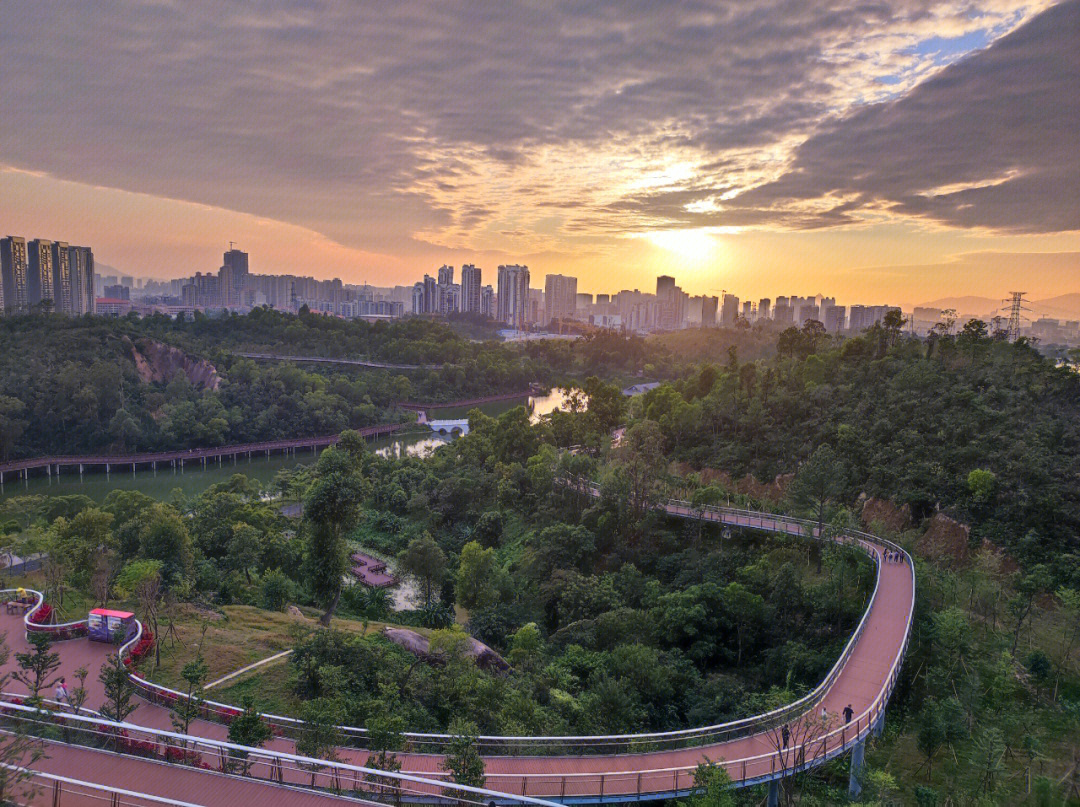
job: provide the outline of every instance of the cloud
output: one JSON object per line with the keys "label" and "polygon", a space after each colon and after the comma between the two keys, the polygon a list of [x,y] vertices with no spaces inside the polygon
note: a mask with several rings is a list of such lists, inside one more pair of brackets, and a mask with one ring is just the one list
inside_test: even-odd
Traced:
{"label": "cloud", "polygon": [[781,222],[795,228],[826,227],[880,218],[884,213],[926,219],[951,227],[986,228],[1001,232],[1040,233],[1080,230],[1080,2],[1074,0],[1047,11],[985,49],[941,71],[895,101],[870,105],[823,127],[800,146],[781,177],[730,199],[716,217],[730,223]]}
{"label": "cloud", "polygon": [[[963,54],[922,42],[992,40],[1042,12],[1048,0],[834,0],[826,5],[790,0],[757,0],[726,4],[694,0],[506,2],[356,3],[349,0],[266,0],[245,4],[116,1],[107,5],[58,1],[19,5],[0,29],[0,163],[84,183],[194,202],[296,224],[345,245],[406,256],[438,246],[568,253],[606,236],[686,225],[817,227],[855,223],[867,216],[920,216],[959,226],[1058,228],[1068,223],[1046,217],[1046,204],[1023,204],[1047,188],[1046,161],[1019,160],[1070,108],[1053,108],[1044,72],[1027,78],[1048,91],[1033,109],[1016,80],[1002,82],[1002,73],[1023,66],[1023,46],[995,63],[1000,45],[935,75],[940,65]],[[986,165],[956,154],[925,154],[913,165],[859,144],[916,148],[920,126],[929,126],[943,145],[952,127],[989,153]],[[970,122],[958,111],[921,108],[938,100],[970,109],[958,84],[978,88],[984,109]],[[1007,131],[1010,114],[1035,124]],[[959,184],[964,188],[930,197],[930,189]],[[940,176],[917,170],[931,156]],[[1008,175],[1000,186],[970,184]]]}

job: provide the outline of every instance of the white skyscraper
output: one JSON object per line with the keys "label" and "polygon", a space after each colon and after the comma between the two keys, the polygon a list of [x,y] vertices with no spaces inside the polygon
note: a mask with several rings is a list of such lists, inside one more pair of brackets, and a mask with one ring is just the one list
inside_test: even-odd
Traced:
{"label": "white skyscraper", "polygon": [[519,265],[499,265],[498,273],[497,319],[516,329],[523,330],[527,322],[530,274],[527,266]]}
{"label": "white skyscraper", "polygon": [[471,264],[462,265],[461,280],[460,310],[465,313],[481,313],[481,269]]}

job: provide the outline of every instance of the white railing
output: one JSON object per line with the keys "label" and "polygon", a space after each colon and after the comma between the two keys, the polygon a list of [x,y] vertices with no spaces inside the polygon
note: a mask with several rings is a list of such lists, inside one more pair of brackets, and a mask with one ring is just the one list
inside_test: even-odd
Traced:
{"label": "white railing", "polygon": [[[854,719],[796,747],[722,761],[734,781],[749,784],[791,774],[842,754],[863,739],[881,717],[894,689],[910,639],[915,599],[914,563],[906,551],[892,541],[857,530],[819,536],[815,521],[736,508],[697,507],[682,501],[666,501],[661,507],[668,515],[714,521],[735,526],[827,540],[860,549],[874,558],[878,571],[869,603],[845,648],[825,678],[813,690],[797,700],[766,713],[715,725],[670,731],[614,735],[557,736],[478,736],[477,745],[488,754],[526,756],[569,754],[609,755],[688,749],[766,733],[811,713],[836,681],[863,634],[880,589],[882,553],[887,550],[900,553],[911,576],[911,596],[904,626],[904,637],[876,696]],[[689,764],[629,771],[619,770],[583,773],[489,773],[487,779],[501,790],[550,798],[634,796],[649,793],[676,793],[691,789],[699,757]],[[295,755],[274,755],[261,749],[254,753],[277,758],[278,772],[302,770],[316,782],[309,766],[320,765],[337,771],[334,787],[339,787],[341,775],[351,773],[353,782],[367,781],[356,776],[394,777],[354,766],[334,768],[335,763],[305,760]],[[132,674],[139,693],[151,701],[170,707],[186,695]],[[455,737],[450,733],[404,733],[408,751],[440,750]],[[276,735],[297,737],[305,726],[302,720],[269,714],[261,716]],[[204,716],[227,723],[241,711],[228,704],[203,700]],[[348,746],[366,747],[367,731],[361,728],[343,726],[339,729]],[[186,743],[215,747],[224,767],[230,764],[221,744],[202,739],[171,735]],[[581,480],[566,480],[569,485],[591,496],[599,495],[599,485]],[[142,626],[138,622],[135,634],[119,651],[123,656],[141,638]],[[171,733],[151,732],[159,738]],[[284,758],[294,761],[282,768]]]}
{"label": "white railing", "polygon": [[[769,712],[719,724],[685,729],[629,734],[565,736],[515,736],[479,735],[476,739],[477,746],[488,755],[613,754],[651,752],[720,743],[766,731],[809,711],[822,700],[841,673],[862,635],[877,598],[881,580],[881,552],[886,549],[901,553],[912,576],[912,596],[905,624],[904,639],[893,662],[893,670],[899,670],[909,641],[914,605],[914,568],[911,558],[903,548],[889,540],[857,530],[847,530],[842,534],[826,534],[825,539],[862,550],[872,557],[877,565],[875,584],[866,609],[840,656],[823,680],[811,691],[797,700]],[[687,502],[668,500],[661,506],[668,515],[721,522],[725,524],[802,537],[818,537],[816,523],[805,519],[744,509],[719,507],[695,507]],[[185,694],[134,675],[135,683],[141,695],[151,701],[168,707],[185,698]],[[456,738],[452,734],[407,732],[403,734],[411,751],[438,751]],[[303,729],[303,720],[264,713],[263,718],[278,735],[296,737]],[[202,700],[204,716],[228,723],[240,710],[234,706],[212,700]],[[339,730],[349,745],[361,748],[367,745],[367,730],[358,727],[340,726]],[[565,483],[592,496],[599,495],[599,484],[587,481],[570,479]],[[891,695],[893,682],[886,680],[877,698]]]}
{"label": "white railing", "polygon": [[[256,748],[170,731],[147,728],[136,724],[82,715],[51,712],[22,704],[4,703],[0,705],[0,722],[23,725],[29,735],[41,733],[50,737],[53,743],[105,749],[118,754],[169,763],[213,773],[224,773],[277,784],[349,794],[382,801],[415,801],[448,800],[464,804],[487,805],[491,802],[556,807],[552,801],[455,783],[445,771],[422,776],[355,765],[333,759],[322,759],[263,748]],[[166,777],[167,773],[159,772],[155,776]]]}
{"label": "white railing", "polygon": [[18,781],[8,785],[17,795],[20,804],[45,804],[46,800],[54,807],[63,807],[68,804],[77,805],[100,802],[115,807],[146,807],[150,805],[161,805],[165,807],[203,807],[194,803],[167,798],[29,769],[5,763],[0,763]]}

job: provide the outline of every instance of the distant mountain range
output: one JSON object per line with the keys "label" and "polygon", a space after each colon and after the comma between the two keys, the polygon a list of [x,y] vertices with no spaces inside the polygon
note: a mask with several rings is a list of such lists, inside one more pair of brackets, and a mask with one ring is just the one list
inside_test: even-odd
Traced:
{"label": "distant mountain range", "polygon": [[[965,316],[985,318],[998,314],[1007,315],[1000,309],[1007,304],[1000,300],[977,296],[943,297],[926,303],[921,303],[920,307],[938,308],[942,309],[955,308],[962,319]],[[1080,293],[1070,293],[1049,298],[1030,301],[1025,305],[1030,311],[1024,313],[1031,319],[1042,317],[1071,320],[1080,320]]]}

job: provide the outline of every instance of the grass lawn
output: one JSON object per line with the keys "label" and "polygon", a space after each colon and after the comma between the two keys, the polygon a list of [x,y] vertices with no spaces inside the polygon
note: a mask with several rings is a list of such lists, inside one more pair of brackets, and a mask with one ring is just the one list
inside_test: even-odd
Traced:
{"label": "grass lawn", "polygon": [[[208,682],[214,681],[243,667],[293,647],[299,638],[317,628],[318,610],[300,607],[303,618],[246,605],[222,606],[219,611],[203,610],[188,604],[182,604],[178,606],[175,627],[177,639],[165,636],[166,630],[164,623],[158,625],[162,634],[161,665],[154,669],[152,655],[144,670],[153,680],[171,687],[183,683],[180,673],[184,665],[195,657],[201,640],[203,656],[209,668]],[[359,634],[364,632],[364,623],[359,620],[335,617],[331,624],[333,629]],[[219,694],[243,683],[245,678],[228,688],[211,690],[216,700],[224,700]],[[369,622],[367,632],[379,631],[385,624],[380,622]],[[264,673],[263,669],[253,672],[252,678]]]}

